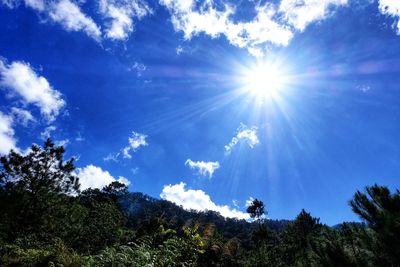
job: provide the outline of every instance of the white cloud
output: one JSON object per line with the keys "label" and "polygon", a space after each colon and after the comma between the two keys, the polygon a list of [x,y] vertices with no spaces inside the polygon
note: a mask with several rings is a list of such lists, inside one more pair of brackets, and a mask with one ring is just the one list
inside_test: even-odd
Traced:
{"label": "white cloud", "polygon": [[54,21],[61,24],[67,31],[83,31],[89,36],[97,40],[99,40],[101,36],[101,32],[100,29],[92,19],[83,13],[78,5],[68,0],[61,0],[56,2],[52,2],[49,6],[49,17]]}
{"label": "white cloud", "polygon": [[16,140],[14,136],[14,131],[12,127],[13,121],[12,117],[6,115],[1,112],[0,113],[0,154],[6,154],[12,149],[17,150],[16,145]]}
{"label": "white cloud", "polygon": [[127,39],[134,29],[134,19],[139,20],[145,16],[152,13],[152,9],[148,6],[146,2],[142,0],[97,0],[98,10],[103,23],[104,21],[103,33],[101,28],[93,19],[82,11],[80,5],[87,1],[60,0],[0,0],[2,4],[10,8],[14,8],[18,7],[21,1],[23,1],[26,6],[36,10],[39,14],[44,15],[51,21],[58,23],[67,31],[81,31],[85,33],[90,37],[98,41],[100,41],[104,32],[104,37],[113,40],[123,40]]}
{"label": "white cloud", "polygon": [[124,177],[120,176],[116,179],[107,171],[103,170],[99,167],[92,165],[85,166],[87,167],[77,169],[76,174],[79,178],[80,183],[81,185],[80,189],[83,190],[90,188],[102,188],[110,184],[111,182],[118,181],[126,185],[130,184],[129,180]]}
{"label": "white cloud", "polygon": [[197,169],[198,173],[203,176],[208,176],[210,179],[213,175],[214,171],[220,167],[220,165],[218,161],[214,162],[209,162],[199,161],[195,162],[190,159],[187,159],[185,163],[185,165],[189,166],[192,169]]}
{"label": "white cloud", "polygon": [[226,205],[221,206],[214,203],[209,196],[204,191],[200,190],[187,189],[185,188],[186,184],[182,182],[174,185],[165,185],[160,195],[161,198],[172,202],[178,205],[180,205],[185,209],[189,210],[190,209],[201,211],[210,210],[218,212],[223,216],[226,217],[242,219],[249,219],[249,214],[233,209]]}
{"label": "white cloud", "polygon": [[218,9],[212,0],[201,1],[189,0],[160,0],[160,3],[166,7],[171,15],[171,20],[176,31],[182,31],[186,39],[190,39],[193,36],[202,33],[209,35],[213,38],[223,35],[227,38],[230,43],[241,48],[247,48],[250,53],[256,56],[262,56],[266,46],[269,44],[286,46],[289,43],[296,31],[302,31],[308,24],[325,18],[329,15],[330,7],[338,6],[346,4],[348,0],[283,0],[278,4],[267,3],[263,5],[255,4],[254,9],[256,14],[251,20],[245,21],[235,22],[232,18],[238,8],[232,4],[221,4]]}
{"label": "white cloud", "polygon": [[[68,0],[58,0],[54,1],[50,0],[24,0],[25,6],[29,7],[37,11],[39,14],[44,15],[49,17],[51,21],[58,23],[67,31],[83,31],[89,36],[98,41],[101,39],[101,31],[99,26],[94,22],[92,18],[83,13],[80,7],[76,2]],[[9,8],[15,8],[19,6],[20,0],[2,0],[3,5],[7,6]],[[78,2],[83,3],[86,1],[78,1]]]}
{"label": "white cloud", "polygon": [[126,159],[128,158],[132,158],[131,152],[135,152],[140,149],[140,147],[144,146],[148,146],[148,144],[146,140],[147,136],[147,135],[132,131],[132,135],[128,138],[128,143],[130,143],[119,151],[121,152],[115,153],[110,153],[105,157],[102,159],[105,161],[113,161],[118,162],[118,157],[122,155],[122,157]]}
{"label": "white cloud", "polygon": [[151,13],[151,9],[144,2],[137,0],[99,0],[99,8],[100,12],[103,16],[108,22],[106,25],[106,30],[105,34],[107,38],[117,40],[122,40],[127,39],[129,35],[133,30],[133,18],[141,19],[143,17]]}
{"label": "white cloud", "polygon": [[305,29],[307,25],[313,22],[325,19],[329,15],[330,7],[337,6],[346,5],[349,0],[301,0],[303,1],[295,0],[282,0],[279,6],[279,10],[283,15],[287,22],[295,28],[301,31]]}
{"label": "white cloud", "polygon": [[379,9],[382,14],[394,17],[395,18],[396,18],[397,23],[396,25],[397,29],[397,33],[400,34],[400,19],[399,21],[400,15],[400,1],[392,0],[379,0]]}
{"label": "white cloud", "polygon": [[130,144],[122,149],[123,157],[126,158],[130,158],[132,157],[130,153],[131,151],[135,152],[142,146],[147,146],[148,144],[146,141],[147,136],[143,134],[132,131],[132,133],[131,137],[128,138],[129,143]]}
{"label": "white cloud", "polygon": [[240,142],[246,142],[250,148],[255,148],[253,147],[260,143],[257,134],[257,129],[259,129],[255,126],[249,128],[245,125],[242,122],[240,126],[237,130],[236,136],[233,137],[231,141],[228,145],[225,145],[225,149],[226,153],[230,153],[235,146]]}
{"label": "white cloud", "polygon": [[40,109],[41,113],[46,119],[50,121],[54,120],[66,103],[61,97],[61,93],[53,88],[45,78],[36,74],[29,64],[24,62],[16,61],[8,65],[0,59],[0,86],[7,88],[11,94],[17,94],[22,98],[24,102],[36,105]]}
{"label": "white cloud", "polygon": [[51,137],[51,132],[55,131],[56,129],[56,127],[51,125],[51,126],[46,127],[40,134],[42,140],[45,140]]}
{"label": "white cloud", "polygon": [[[185,38],[189,39],[193,36],[202,33],[209,35],[213,38],[223,35],[227,38],[230,43],[239,47],[253,48],[259,45],[265,45],[265,43],[271,43],[277,45],[287,45],[293,35],[288,26],[277,23],[273,18],[276,13],[272,5],[268,4],[264,6],[255,6],[256,16],[250,21],[236,23],[229,18],[235,13],[235,6],[225,4],[223,9],[217,10],[214,6],[212,1],[204,1],[202,5],[193,0],[160,0],[160,3],[166,7],[171,14],[171,20],[176,31],[183,31]],[[200,5],[200,9],[195,7]]]}
{"label": "white cloud", "polygon": [[132,134],[132,136],[128,138],[129,143],[133,151],[139,150],[138,149],[142,146],[147,146],[148,144],[146,141],[147,136],[143,134],[138,133],[133,131]]}
{"label": "white cloud", "polygon": [[34,122],[36,121],[32,114],[28,111],[20,108],[14,107],[12,107],[11,110],[11,115],[13,116],[14,120],[26,127],[30,122]]}
{"label": "white cloud", "polygon": [[[268,45],[287,45],[297,31],[302,31],[310,23],[324,19],[332,13],[332,7],[341,6],[347,4],[348,0],[294,0],[268,1],[264,4],[259,3],[263,1],[254,1],[254,16],[246,21],[238,21],[233,18],[237,10],[241,8],[235,1],[223,1],[217,3],[213,0],[159,0],[159,3],[167,8],[171,16],[171,21],[176,31],[182,31],[187,40],[196,35],[203,33],[214,38],[224,35],[232,45],[247,49],[254,56],[262,56]],[[103,31],[104,37],[113,40],[126,40],[134,30],[134,19],[139,20],[153,12],[144,0],[98,0],[99,13],[104,23]],[[84,3],[85,1],[60,0],[56,1],[46,0],[24,0],[26,6],[48,16],[54,21],[61,24],[68,31],[83,31],[89,36],[99,41],[102,36],[100,27],[88,16],[82,12],[79,3]],[[19,0],[2,0],[3,4],[10,8],[18,6]],[[177,54],[181,53],[182,49],[178,49]],[[390,2],[390,6],[397,5]],[[389,2],[389,0],[380,2]]]}

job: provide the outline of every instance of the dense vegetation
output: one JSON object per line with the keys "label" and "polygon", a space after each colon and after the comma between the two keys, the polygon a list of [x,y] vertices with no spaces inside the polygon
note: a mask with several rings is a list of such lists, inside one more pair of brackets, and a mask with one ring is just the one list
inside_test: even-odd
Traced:
{"label": "dense vegetation", "polygon": [[90,189],[79,192],[79,178],[75,176],[73,159],[64,161],[64,147],[56,147],[49,139],[43,147],[33,146],[28,154],[24,155],[11,151],[8,155],[1,157],[0,182],[0,266],[400,266],[400,192],[391,193],[387,188],[375,185],[367,188],[365,193],[357,191],[350,203],[351,207],[366,223],[345,223],[333,228],[323,225],[303,209],[293,221],[273,221],[264,219],[265,210],[264,203],[256,198],[247,210],[254,220],[251,224],[243,220],[227,219],[214,212],[203,212],[187,211],[167,201],[154,199],[140,193],[130,193],[122,183],[114,182],[102,189]]}

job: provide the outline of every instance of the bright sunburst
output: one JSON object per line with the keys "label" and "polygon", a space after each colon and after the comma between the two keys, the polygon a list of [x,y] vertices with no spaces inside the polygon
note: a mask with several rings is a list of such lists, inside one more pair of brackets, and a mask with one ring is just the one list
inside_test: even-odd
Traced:
{"label": "bright sunburst", "polygon": [[258,98],[262,98],[271,97],[284,87],[286,79],[284,72],[280,65],[265,61],[257,64],[249,69],[244,73],[244,77],[243,82],[246,90]]}

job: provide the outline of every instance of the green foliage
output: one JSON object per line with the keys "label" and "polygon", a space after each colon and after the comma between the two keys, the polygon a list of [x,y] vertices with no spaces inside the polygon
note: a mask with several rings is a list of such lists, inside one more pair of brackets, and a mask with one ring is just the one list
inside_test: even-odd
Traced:
{"label": "green foliage", "polygon": [[202,252],[203,243],[196,227],[192,228],[186,227],[188,228],[183,229],[184,237],[180,238],[176,236],[172,236],[163,241],[160,245],[155,246],[151,236],[147,236],[136,243],[115,247],[108,247],[99,254],[94,256],[86,257],[84,265],[89,267],[94,266],[130,266],[134,267],[151,266],[197,266],[198,255]]}
{"label": "green foliage", "polygon": [[320,223],[319,219],[302,210],[292,222],[264,220],[265,207],[261,200],[255,199],[247,210],[254,222],[225,218],[213,211],[201,212],[187,211],[167,201],[158,200],[139,193],[130,193],[124,184],[114,182],[104,188],[79,191],[79,179],[73,175],[73,159],[63,160],[64,149],[47,140],[42,148],[34,145],[26,156],[13,151],[8,155],[1,157],[0,178],[0,266],[105,266],[252,266],[296,267],[305,266],[360,266],[400,266],[400,192],[391,193],[388,188],[375,185],[366,189],[366,194],[358,191],[350,202],[352,208],[367,224],[345,223],[333,228]]}
{"label": "green foliage", "polygon": [[47,248],[22,248],[16,245],[7,245],[1,246],[0,253],[1,257],[0,262],[6,266],[48,266],[50,267],[57,266],[74,267],[81,266],[82,262],[82,258],[72,250],[68,248],[61,242],[58,242],[51,247]]}
{"label": "green foliage", "polygon": [[357,191],[354,197],[350,202],[353,211],[366,221],[373,231],[375,240],[374,244],[374,248],[377,252],[377,259],[376,261],[383,265],[390,266],[400,266],[400,194],[399,190],[392,194],[388,188],[376,185],[370,187],[366,187],[366,193],[364,193]]}

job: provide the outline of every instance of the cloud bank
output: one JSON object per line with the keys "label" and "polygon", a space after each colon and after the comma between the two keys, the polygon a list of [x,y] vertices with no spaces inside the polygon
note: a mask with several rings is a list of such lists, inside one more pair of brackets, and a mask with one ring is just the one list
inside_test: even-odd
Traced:
{"label": "cloud bank", "polygon": [[232,218],[245,219],[249,219],[249,215],[240,211],[233,209],[226,205],[221,206],[214,203],[209,196],[204,191],[200,190],[187,189],[185,188],[186,184],[182,182],[174,185],[165,185],[160,195],[161,198],[172,202],[183,207],[185,209],[189,210],[191,209],[199,211],[204,211],[209,210],[219,212],[222,216]]}

